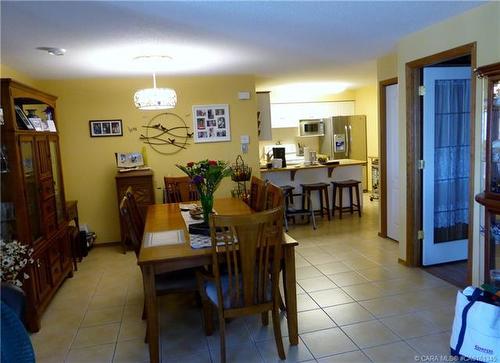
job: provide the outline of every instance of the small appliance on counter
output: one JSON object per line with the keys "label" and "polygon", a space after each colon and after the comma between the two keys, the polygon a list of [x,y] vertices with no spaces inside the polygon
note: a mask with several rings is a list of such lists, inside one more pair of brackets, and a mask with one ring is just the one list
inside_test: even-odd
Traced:
{"label": "small appliance on counter", "polygon": [[[278,159],[281,159],[282,163],[281,162],[281,167],[286,167],[286,166],[285,147],[273,147],[273,158],[274,160]],[[273,162],[273,168],[274,166],[274,161]]]}

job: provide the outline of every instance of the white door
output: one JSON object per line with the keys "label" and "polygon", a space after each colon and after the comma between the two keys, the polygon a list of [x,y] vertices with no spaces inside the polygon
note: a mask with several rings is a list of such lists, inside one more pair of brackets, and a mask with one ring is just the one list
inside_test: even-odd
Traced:
{"label": "white door", "polygon": [[392,239],[398,241],[399,239],[399,205],[400,195],[399,154],[399,146],[398,101],[398,84],[385,86],[386,102],[386,153],[387,193],[387,236]]}
{"label": "white door", "polygon": [[424,158],[423,181],[423,245],[422,262],[424,266],[467,259],[468,231],[468,216],[470,157],[470,89],[471,69],[467,67],[424,67],[424,87],[423,154]]}

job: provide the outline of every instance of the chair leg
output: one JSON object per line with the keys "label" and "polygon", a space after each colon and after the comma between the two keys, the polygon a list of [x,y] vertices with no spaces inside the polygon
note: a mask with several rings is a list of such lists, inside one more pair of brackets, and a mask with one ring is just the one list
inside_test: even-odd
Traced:
{"label": "chair leg", "polygon": [[202,300],[202,312],[204,331],[206,336],[211,336],[213,333],[213,326],[212,307],[210,303],[210,302]]}
{"label": "chair leg", "polygon": [[359,192],[359,188],[358,184],[355,188],[356,192],[356,195],[358,207],[358,214],[360,218],[361,216],[361,210],[360,197]]}
{"label": "chair leg", "polygon": [[336,184],[331,184],[333,185],[332,198],[332,218],[336,217],[335,216],[336,204]]}
{"label": "chair leg", "polygon": [[353,214],[353,194],[352,187],[349,187],[349,191],[350,205],[350,213]]}
{"label": "chair leg", "polygon": [[221,308],[219,308],[219,325],[220,345],[220,362],[222,363],[226,363],[226,356],[225,337],[225,322],[224,317],[221,311],[220,312]]}
{"label": "chair leg", "polygon": [[325,200],[327,212],[327,216],[329,221],[331,220],[330,211],[329,199],[328,192],[328,187],[325,187],[324,192],[325,190]]}
{"label": "chair leg", "polygon": [[321,190],[318,190],[319,199],[320,205],[320,215],[322,219],[324,215],[323,195]]}
{"label": "chair leg", "polygon": [[339,219],[342,219],[343,205],[343,188],[340,188],[339,191]]}
{"label": "chair leg", "polygon": [[273,305],[272,316],[273,324],[273,328],[278,354],[281,360],[285,360],[286,358],[282,339],[280,323],[280,316],[278,307],[276,303],[274,304]]}
{"label": "chair leg", "polygon": [[262,313],[261,314],[261,321],[263,326],[267,326],[269,323],[269,315],[267,311]]}

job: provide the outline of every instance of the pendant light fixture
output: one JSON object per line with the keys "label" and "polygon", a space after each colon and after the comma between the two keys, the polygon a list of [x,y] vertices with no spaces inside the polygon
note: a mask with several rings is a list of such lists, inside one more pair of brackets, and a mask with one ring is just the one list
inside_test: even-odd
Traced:
{"label": "pendant light fixture", "polygon": [[138,109],[145,110],[153,110],[170,109],[175,107],[177,102],[177,96],[175,90],[168,88],[156,88],[156,76],[153,72],[153,88],[142,89],[137,91],[134,96],[134,101],[135,105]]}

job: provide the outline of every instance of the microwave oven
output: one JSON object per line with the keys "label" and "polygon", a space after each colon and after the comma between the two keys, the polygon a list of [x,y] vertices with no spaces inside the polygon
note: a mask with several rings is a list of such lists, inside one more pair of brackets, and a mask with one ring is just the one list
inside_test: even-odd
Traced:
{"label": "microwave oven", "polygon": [[300,136],[324,136],[324,124],[322,120],[320,119],[306,119],[304,120],[300,120],[299,123],[299,132]]}

